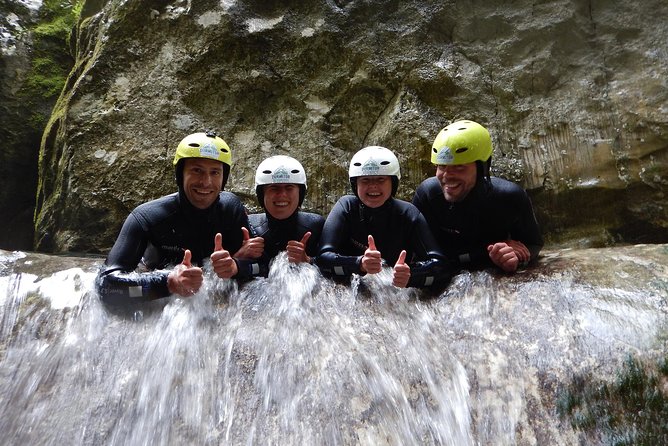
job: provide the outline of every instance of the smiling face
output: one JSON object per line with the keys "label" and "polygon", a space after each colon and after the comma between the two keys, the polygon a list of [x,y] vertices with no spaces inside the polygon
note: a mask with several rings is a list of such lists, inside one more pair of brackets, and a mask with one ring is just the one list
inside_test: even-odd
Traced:
{"label": "smiling face", "polygon": [[445,199],[449,202],[457,202],[463,200],[474,187],[477,180],[477,171],[476,162],[457,165],[438,165],[436,171],[436,176],[439,181],[442,188]]}
{"label": "smiling face", "polygon": [[184,164],[183,169],[183,189],[186,196],[192,205],[199,209],[205,209],[212,205],[217,199],[221,190],[224,176],[222,163],[216,160],[199,158],[187,158],[183,160]]}
{"label": "smiling face", "polygon": [[357,178],[357,195],[366,207],[375,208],[382,206],[391,196],[392,188],[392,181],[390,176],[362,176]]}
{"label": "smiling face", "polygon": [[264,186],[264,206],[267,212],[273,217],[279,220],[287,219],[296,211],[299,205],[299,186],[295,184],[283,183],[277,183],[275,184],[269,184]]}

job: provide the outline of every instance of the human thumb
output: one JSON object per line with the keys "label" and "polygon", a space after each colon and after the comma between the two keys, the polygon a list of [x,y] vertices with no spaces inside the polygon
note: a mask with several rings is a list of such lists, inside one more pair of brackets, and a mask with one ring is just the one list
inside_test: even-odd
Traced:
{"label": "human thumb", "polygon": [[189,268],[192,267],[191,261],[192,255],[190,250],[186,249],[184,253],[182,264]]}
{"label": "human thumb", "polygon": [[246,227],[242,227],[241,230],[242,230],[243,240],[244,242],[249,240],[250,239],[250,235],[248,230]]}
{"label": "human thumb", "polygon": [[302,243],[305,247],[311,235],[311,232],[309,231],[305,233],[300,242],[301,243]]}
{"label": "human thumb", "polygon": [[222,241],[222,235],[221,233],[217,233],[215,236],[214,247],[214,251],[219,251],[223,250]]}
{"label": "human thumb", "polygon": [[396,265],[400,265],[405,264],[406,254],[407,254],[405,250],[402,250],[396,263]]}
{"label": "human thumb", "polygon": [[374,239],[372,235],[368,235],[368,248],[371,250],[377,250],[376,248]]}

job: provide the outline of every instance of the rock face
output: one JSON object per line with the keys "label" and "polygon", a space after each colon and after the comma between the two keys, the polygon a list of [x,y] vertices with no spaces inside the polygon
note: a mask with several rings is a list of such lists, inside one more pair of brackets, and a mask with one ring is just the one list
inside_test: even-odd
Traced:
{"label": "rock face", "polygon": [[37,12],[21,2],[2,2],[0,4],[0,82],[0,139],[2,146],[0,153],[0,176],[2,183],[0,191],[0,246],[6,249],[26,249],[32,245],[33,233],[33,217],[37,179],[37,161],[41,134],[26,122],[30,117],[34,109],[28,105],[26,99],[20,92],[30,68],[31,55],[30,50],[32,42],[27,28],[36,22]]}
{"label": "rock face", "polygon": [[240,195],[251,209],[254,205],[253,174],[260,161],[271,154],[289,154],[303,161],[308,171],[308,193],[304,207],[326,214],[339,196],[347,192],[347,165],[352,154],[365,145],[384,145],[397,152],[403,168],[399,197],[410,199],[417,184],[434,172],[427,156],[438,130],[455,119],[470,118],[488,127],[494,137],[494,174],[519,182],[530,191],[548,244],[604,245],[619,242],[665,242],[668,236],[668,213],[665,194],[668,183],[668,10],[665,0],[630,3],[621,1],[481,2],[327,0],[302,2],[252,1],[159,1],[147,6],[145,1],[86,1],[76,35],[76,65],[43,137],[40,159],[35,248],[48,251],[104,252],[111,247],[125,215],[137,204],[175,190],[171,160],[179,139],[192,132],[213,128],[231,145],[234,163],[228,189]]}

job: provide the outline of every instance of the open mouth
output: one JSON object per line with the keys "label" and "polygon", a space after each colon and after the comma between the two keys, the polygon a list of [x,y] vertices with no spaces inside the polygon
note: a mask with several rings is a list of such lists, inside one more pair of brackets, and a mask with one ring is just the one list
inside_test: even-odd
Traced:
{"label": "open mouth", "polygon": [[193,191],[196,195],[205,196],[211,195],[214,192],[210,190],[194,189],[193,190]]}

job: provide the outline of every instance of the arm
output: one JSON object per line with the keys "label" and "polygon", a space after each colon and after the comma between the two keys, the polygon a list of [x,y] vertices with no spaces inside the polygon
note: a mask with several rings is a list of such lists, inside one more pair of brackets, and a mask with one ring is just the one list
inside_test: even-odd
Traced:
{"label": "arm", "polygon": [[420,212],[415,218],[415,223],[412,231],[411,244],[413,253],[416,260],[410,263],[411,276],[407,286],[412,287],[428,287],[448,283],[451,279],[454,273],[454,269],[452,262],[448,262],[433,235],[423,215]]}
{"label": "arm", "polygon": [[324,224],[320,241],[321,249],[317,259],[317,264],[324,274],[342,277],[348,277],[354,273],[361,274],[361,267],[362,255],[346,255],[340,254],[343,248],[344,241],[350,237],[350,230],[349,223],[346,219],[347,212],[342,203],[342,198],[336,204],[328,216]]}
{"label": "arm", "polygon": [[543,245],[542,235],[535,217],[531,201],[525,190],[517,186],[512,196],[513,203],[510,207],[513,219],[509,231],[508,238],[489,245],[487,248],[491,261],[506,272],[513,272],[529,263],[537,258]]}
{"label": "arm", "polygon": [[[135,271],[148,244],[148,234],[132,212],[127,218],[114,245],[96,279],[96,288],[102,300],[107,303],[118,305],[127,303],[153,300],[168,296],[172,293],[168,281],[170,274],[177,271],[165,270],[160,270],[140,273]],[[176,288],[178,281],[174,282],[177,276],[172,275],[172,289]],[[186,288],[195,288],[194,284],[190,285]],[[185,269],[180,267],[181,272]]]}

